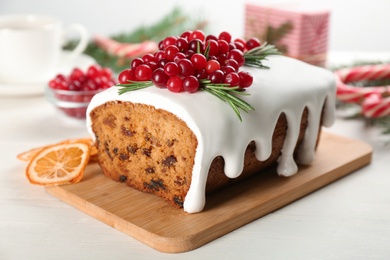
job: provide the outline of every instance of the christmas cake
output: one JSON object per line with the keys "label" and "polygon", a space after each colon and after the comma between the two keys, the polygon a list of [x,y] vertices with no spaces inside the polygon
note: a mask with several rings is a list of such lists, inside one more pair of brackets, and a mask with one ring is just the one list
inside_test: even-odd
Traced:
{"label": "christmas cake", "polygon": [[183,88],[179,91],[173,91],[168,87],[172,74],[165,82],[167,89],[163,86],[155,87],[160,84],[150,75],[152,84],[145,86],[146,81],[139,81],[131,91],[122,91],[138,80],[127,79],[129,85],[114,86],[94,96],[87,110],[87,127],[94,140],[99,152],[98,161],[105,175],[116,181],[123,182],[132,187],[145,192],[154,193],[190,213],[201,212],[206,202],[205,195],[254,174],[260,174],[263,169],[274,165],[278,174],[282,176],[291,176],[298,172],[297,163],[307,165],[313,162],[321,125],[330,126],[334,119],[335,97],[335,82],[333,74],[325,69],[313,66],[294,59],[278,55],[271,55],[261,61],[261,68],[245,65],[239,68],[250,76],[251,87],[245,86],[245,96],[240,96],[239,101],[244,99],[245,107],[238,105],[234,108],[235,101],[225,99],[223,95],[218,97],[207,89],[207,85],[217,91],[224,91],[228,81],[220,84],[199,78],[199,91],[187,91],[184,80],[187,76],[181,75]]}

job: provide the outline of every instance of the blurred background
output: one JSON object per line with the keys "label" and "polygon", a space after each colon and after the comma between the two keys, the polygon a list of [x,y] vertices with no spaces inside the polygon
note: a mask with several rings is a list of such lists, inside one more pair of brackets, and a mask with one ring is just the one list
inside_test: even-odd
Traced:
{"label": "blurred background", "polygon": [[328,8],[331,13],[329,29],[329,41],[328,50],[335,51],[386,52],[390,50],[390,36],[389,32],[390,18],[390,0],[373,0],[369,1],[361,0],[350,1],[342,0],[303,0],[299,1],[241,0],[228,1],[224,0],[203,0],[191,1],[169,0],[160,1],[156,0],[129,1],[125,0],[112,0],[108,1],[98,0],[69,0],[65,1],[37,0],[32,1],[22,0],[0,0],[0,14],[22,13],[49,14],[61,18],[65,24],[76,23],[81,23],[86,26],[92,35],[99,34],[108,36],[118,33],[129,32],[143,25],[149,25],[157,22],[172,11],[176,7],[180,7],[183,12],[196,19],[208,20],[208,32],[216,34],[224,30],[229,31],[235,37],[243,36],[245,16],[244,11],[246,3],[265,4],[282,4],[290,2],[312,8]]}

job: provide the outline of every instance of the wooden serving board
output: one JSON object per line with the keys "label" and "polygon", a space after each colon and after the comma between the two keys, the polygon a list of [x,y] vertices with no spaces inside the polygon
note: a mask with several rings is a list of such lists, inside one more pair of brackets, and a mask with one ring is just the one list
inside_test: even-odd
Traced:
{"label": "wooden serving board", "polygon": [[189,251],[199,247],[269,213],[274,211],[366,165],[371,162],[372,150],[370,146],[362,142],[323,132],[316,156],[315,164],[309,167],[300,167],[298,174],[288,178],[278,177],[273,169],[207,197],[205,210],[200,213],[194,214],[185,213],[182,209],[174,208],[166,202],[154,195],[143,193],[128,187],[122,183],[114,182],[103,175],[98,165],[94,164],[87,167],[83,180],[78,184],[56,187],[47,187],[47,191],[60,199],[111,226],[160,251],[174,253]]}

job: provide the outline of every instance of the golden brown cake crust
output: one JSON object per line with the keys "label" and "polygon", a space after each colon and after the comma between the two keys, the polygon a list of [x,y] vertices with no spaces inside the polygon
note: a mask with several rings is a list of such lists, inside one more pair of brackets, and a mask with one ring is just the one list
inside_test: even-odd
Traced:
{"label": "golden brown cake crust", "polygon": [[[170,112],[142,104],[134,104],[129,102],[111,101],[97,107],[91,112],[92,129],[96,136],[96,145],[99,151],[98,161],[106,176],[116,181],[123,182],[132,187],[142,191],[155,194],[165,199],[177,207],[182,207],[186,195],[191,183],[192,170],[197,146],[197,141],[196,137],[183,121]],[[209,193],[227,186],[231,183],[261,172],[261,170],[274,164],[280,155],[287,130],[287,122],[283,113],[279,118],[273,136],[273,148],[270,158],[262,162],[256,160],[255,153],[256,148],[254,142],[250,143],[247,148],[244,161],[244,170],[240,177],[233,180],[228,178],[224,173],[224,161],[222,157],[216,157],[211,164],[207,181],[206,192]],[[301,122],[301,128],[297,144],[296,151],[303,139],[307,123],[308,109],[304,110]]]}

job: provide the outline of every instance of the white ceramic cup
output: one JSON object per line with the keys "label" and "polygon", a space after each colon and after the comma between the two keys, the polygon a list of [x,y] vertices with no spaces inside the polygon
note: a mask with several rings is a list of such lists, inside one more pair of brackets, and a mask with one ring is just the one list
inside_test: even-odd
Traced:
{"label": "white ceramic cup", "polygon": [[77,24],[70,25],[64,28],[61,21],[54,17],[38,15],[2,15],[0,18],[0,84],[13,84],[43,82],[48,81],[49,75],[53,74],[53,70],[64,62],[61,58],[62,46],[65,42],[66,36],[74,36],[75,33],[79,34],[80,40],[78,44],[69,56],[67,55],[67,63],[70,59],[74,59],[84,51],[88,43],[88,33],[84,26]]}

